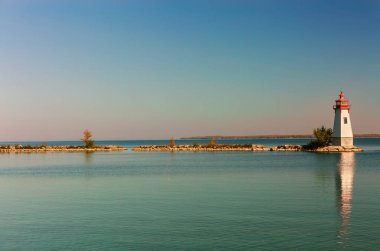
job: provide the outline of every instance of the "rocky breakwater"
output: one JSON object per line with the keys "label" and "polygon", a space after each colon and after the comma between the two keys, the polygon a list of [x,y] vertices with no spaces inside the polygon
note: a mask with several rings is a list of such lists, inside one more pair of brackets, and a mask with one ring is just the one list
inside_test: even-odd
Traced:
{"label": "rocky breakwater", "polygon": [[302,146],[298,145],[284,145],[273,147],[269,147],[264,145],[248,144],[243,145],[235,144],[228,144],[206,145],[198,145],[178,145],[174,146],[164,145],[153,145],[139,146],[132,149],[133,151],[138,152],[203,152],[236,152],[253,152],[276,151],[291,151],[293,152],[298,151],[302,151]]}
{"label": "rocky breakwater", "polygon": [[44,145],[40,146],[34,146],[26,145],[28,146],[18,145],[9,145],[5,146],[0,146],[0,153],[38,153],[61,152],[116,152],[129,150],[127,148],[119,146],[112,145],[106,146],[97,146],[90,148],[86,148],[82,146],[48,146]]}
{"label": "rocky breakwater", "polygon": [[327,146],[325,147],[321,147],[314,150],[310,150],[313,152],[330,153],[347,152],[360,152],[364,151],[363,149],[355,146]]}
{"label": "rocky breakwater", "polygon": [[282,146],[277,146],[270,148],[270,151],[293,151],[291,152],[302,151],[303,149],[304,148],[300,145],[280,145]]}
{"label": "rocky breakwater", "polygon": [[262,145],[254,145],[248,144],[244,145],[232,144],[228,144],[206,145],[199,145],[196,144],[192,145],[177,145],[173,146],[165,145],[151,145],[139,146],[132,149],[133,151],[138,152],[239,152],[260,151],[269,151],[270,149],[269,147]]}
{"label": "rocky breakwater", "polygon": [[236,144],[225,144],[205,145],[201,145],[195,144],[193,145],[177,145],[173,146],[167,145],[148,145],[138,146],[132,149],[132,151],[137,152],[263,152],[267,151],[282,152],[324,152],[328,153],[349,152],[359,152],[363,151],[363,149],[356,147],[328,146],[315,149],[306,149],[300,145],[283,145],[271,147],[268,147],[264,145],[246,144],[242,145]]}

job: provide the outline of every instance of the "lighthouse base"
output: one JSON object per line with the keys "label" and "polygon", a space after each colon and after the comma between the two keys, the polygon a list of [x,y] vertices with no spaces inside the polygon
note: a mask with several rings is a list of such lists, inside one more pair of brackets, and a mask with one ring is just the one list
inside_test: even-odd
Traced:
{"label": "lighthouse base", "polygon": [[333,137],[332,140],[332,145],[337,146],[353,146],[353,138],[351,137]]}

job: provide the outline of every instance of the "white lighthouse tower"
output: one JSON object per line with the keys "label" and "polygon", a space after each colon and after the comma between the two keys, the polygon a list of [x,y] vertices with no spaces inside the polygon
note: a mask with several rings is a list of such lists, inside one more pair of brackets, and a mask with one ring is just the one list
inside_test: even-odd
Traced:
{"label": "white lighthouse tower", "polygon": [[345,98],[345,95],[342,91],[339,95],[339,99],[335,100],[336,104],[335,106],[334,104],[335,116],[332,139],[332,144],[338,146],[353,146],[353,135],[350,117],[350,111],[351,107],[349,103],[349,100]]}

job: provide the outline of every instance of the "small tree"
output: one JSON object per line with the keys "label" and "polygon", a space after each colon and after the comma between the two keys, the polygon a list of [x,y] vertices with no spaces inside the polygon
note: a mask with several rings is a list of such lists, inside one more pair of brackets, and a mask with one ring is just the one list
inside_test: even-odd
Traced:
{"label": "small tree", "polygon": [[94,142],[92,138],[92,132],[86,129],[83,133],[83,138],[81,140],[84,144],[85,148],[93,148],[94,146]]}
{"label": "small tree", "polygon": [[218,142],[217,142],[216,138],[212,138],[208,143],[207,146],[209,147],[213,147],[217,146]]}
{"label": "small tree", "polygon": [[327,128],[323,126],[321,128],[317,128],[313,130],[313,134],[317,141],[318,141],[324,144],[325,145],[327,145],[331,143],[331,139],[333,131],[331,128]]}
{"label": "small tree", "polygon": [[304,149],[309,150],[314,150],[320,147],[324,147],[329,145],[331,143],[331,139],[333,131],[331,128],[326,128],[325,126],[321,126],[321,128],[317,128],[313,130],[313,134],[316,139],[311,141],[307,145],[303,146]]}
{"label": "small tree", "polygon": [[175,142],[174,137],[171,137],[170,142],[170,147],[172,147],[176,146]]}

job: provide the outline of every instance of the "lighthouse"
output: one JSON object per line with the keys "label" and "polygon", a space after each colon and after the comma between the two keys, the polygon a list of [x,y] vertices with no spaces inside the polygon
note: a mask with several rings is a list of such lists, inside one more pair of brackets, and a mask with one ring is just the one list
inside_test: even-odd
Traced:
{"label": "lighthouse", "polygon": [[351,107],[348,99],[345,98],[345,95],[342,91],[339,95],[339,99],[335,100],[336,103],[333,108],[335,111],[335,115],[333,131],[332,140],[332,144],[338,146],[353,146],[353,135],[350,117],[350,111]]}

